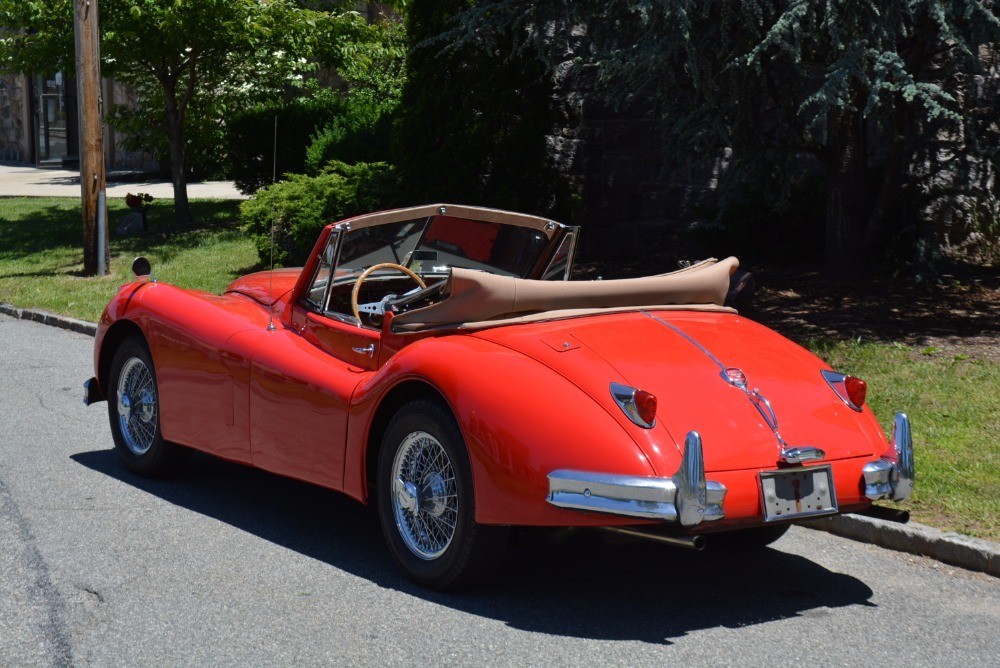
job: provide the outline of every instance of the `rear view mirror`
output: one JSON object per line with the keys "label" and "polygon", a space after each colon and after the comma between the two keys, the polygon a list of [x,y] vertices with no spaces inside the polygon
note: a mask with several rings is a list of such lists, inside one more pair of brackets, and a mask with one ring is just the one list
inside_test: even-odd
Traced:
{"label": "rear view mirror", "polygon": [[148,276],[151,274],[151,265],[148,259],[142,256],[134,258],[131,269],[133,274],[138,278]]}

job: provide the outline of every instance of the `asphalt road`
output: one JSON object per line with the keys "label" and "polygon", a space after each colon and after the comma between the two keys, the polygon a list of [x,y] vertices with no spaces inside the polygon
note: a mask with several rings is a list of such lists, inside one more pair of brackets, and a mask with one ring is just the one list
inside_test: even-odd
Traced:
{"label": "asphalt road", "polygon": [[558,543],[530,538],[515,550],[489,585],[458,596],[429,593],[410,585],[396,571],[384,547],[374,514],[338,494],[197,455],[182,478],[150,482],[125,473],[112,451],[105,404],[83,407],[81,382],[91,374],[91,337],[0,315],[0,665],[314,665],[319,664],[594,665],[998,665],[1000,655],[1000,580],[798,527],[757,556],[688,552],[665,546],[609,543],[579,535]]}

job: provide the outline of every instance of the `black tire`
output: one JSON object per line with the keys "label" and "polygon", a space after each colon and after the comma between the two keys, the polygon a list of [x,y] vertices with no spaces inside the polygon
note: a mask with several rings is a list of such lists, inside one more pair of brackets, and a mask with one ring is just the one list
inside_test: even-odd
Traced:
{"label": "black tire", "polygon": [[752,528],[720,533],[708,536],[707,545],[713,549],[737,550],[746,551],[763,549],[778,540],[787,533],[791,525],[786,523],[784,524],[768,525]]}
{"label": "black tire", "polygon": [[163,477],[174,473],[185,463],[191,451],[163,440],[160,427],[159,393],[152,358],[144,340],[136,336],[124,339],[115,352],[111,363],[107,390],[109,419],[116,450],[125,467],[133,473],[147,477]]}
{"label": "black tire", "polygon": [[485,575],[501,554],[504,533],[502,528],[479,525],[475,521],[475,502],[469,458],[460,430],[449,410],[436,400],[414,400],[403,406],[391,420],[382,441],[377,470],[377,491],[378,509],[384,535],[392,556],[409,578],[422,586],[440,591],[457,589],[471,585]]}

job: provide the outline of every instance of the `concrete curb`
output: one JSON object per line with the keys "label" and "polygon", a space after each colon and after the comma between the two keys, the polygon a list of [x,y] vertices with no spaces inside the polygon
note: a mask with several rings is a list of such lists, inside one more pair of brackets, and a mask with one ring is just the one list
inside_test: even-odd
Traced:
{"label": "concrete curb", "polygon": [[29,320],[93,336],[96,334],[96,324],[39,310],[19,308],[5,303],[0,303],[0,313],[24,320]]}
{"label": "concrete curb", "polygon": [[[900,524],[858,515],[840,515],[799,523],[803,526],[889,549],[924,556],[969,570],[985,573],[1000,578],[1000,544],[940,530],[914,522]],[[0,302],[0,313],[93,336],[96,332],[96,324],[38,310],[20,308]]]}
{"label": "concrete curb", "polygon": [[840,515],[801,523],[805,527],[826,531],[840,536],[890,549],[928,557],[969,570],[981,572],[1000,578],[1000,544],[951,532],[946,532],[914,522],[903,524],[857,515]]}

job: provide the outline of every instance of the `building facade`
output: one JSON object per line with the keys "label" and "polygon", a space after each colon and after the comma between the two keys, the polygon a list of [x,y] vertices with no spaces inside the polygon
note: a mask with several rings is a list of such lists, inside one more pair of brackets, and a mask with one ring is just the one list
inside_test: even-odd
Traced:
{"label": "building facade", "polygon": [[[15,73],[0,69],[0,161],[42,167],[76,168],[79,161],[78,111],[76,101],[76,82],[70,74],[59,72],[49,76]],[[104,124],[105,163],[108,169],[129,170],[147,170],[156,168],[156,162],[151,156],[126,150],[120,144],[113,129]],[[131,96],[128,89],[106,77],[102,82],[102,97],[106,104],[129,104]]]}

